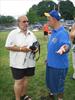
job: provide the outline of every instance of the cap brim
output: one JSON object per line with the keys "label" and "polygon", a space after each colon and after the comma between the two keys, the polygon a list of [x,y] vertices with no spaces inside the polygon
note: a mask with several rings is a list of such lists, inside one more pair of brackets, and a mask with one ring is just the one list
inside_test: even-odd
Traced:
{"label": "cap brim", "polygon": [[45,12],[44,14],[46,17],[50,17],[50,14]]}

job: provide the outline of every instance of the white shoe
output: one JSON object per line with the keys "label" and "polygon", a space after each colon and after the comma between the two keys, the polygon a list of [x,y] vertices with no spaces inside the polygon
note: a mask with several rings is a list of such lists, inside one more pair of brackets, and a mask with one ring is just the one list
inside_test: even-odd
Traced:
{"label": "white shoe", "polygon": [[75,73],[73,73],[73,79],[75,79]]}

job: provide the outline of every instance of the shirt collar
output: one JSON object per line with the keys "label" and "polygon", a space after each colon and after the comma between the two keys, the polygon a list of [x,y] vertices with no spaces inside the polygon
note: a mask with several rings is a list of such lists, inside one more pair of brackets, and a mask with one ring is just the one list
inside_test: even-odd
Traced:
{"label": "shirt collar", "polygon": [[[18,27],[17,26],[17,30],[20,34],[22,32],[20,28]],[[26,35],[30,35],[30,33],[28,29]]]}
{"label": "shirt collar", "polygon": [[65,27],[61,26],[57,29],[53,29],[53,32],[57,32],[63,29]]}

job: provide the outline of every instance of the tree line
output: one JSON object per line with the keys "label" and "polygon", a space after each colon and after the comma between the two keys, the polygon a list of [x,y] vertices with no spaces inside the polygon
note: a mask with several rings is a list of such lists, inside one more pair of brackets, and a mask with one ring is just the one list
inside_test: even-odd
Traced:
{"label": "tree line", "polygon": [[[29,10],[27,13],[28,18],[30,22],[30,24],[35,24],[33,23],[41,22],[41,23],[45,21],[46,21],[46,17],[44,16],[44,12],[48,12],[52,10],[53,9],[59,10],[63,19],[66,20],[73,20],[75,17],[75,8],[72,2],[68,0],[66,1],[60,1],[58,5],[52,1],[48,0],[44,0],[42,1],[37,5],[33,5]],[[6,25],[4,26],[15,25],[13,24],[17,21],[16,20],[14,17],[10,16],[1,16],[0,14],[0,25]]]}
{"label": "tree line", "polygon": [[44,16],[44,12],[48,12],[52,10],[53,9],[59,10],[63,19],[66,20],[73,20],[75,17],[75,8],[72,2],[68,0],[66,1],[60,1],[58,5],[52,1],[48,0],[43,0],[43,1],[38,4],[39,5],[34,5],[30,8],[28,13],[27,14],[27,15],[29,19],[30,23],[34,23],[38,22],[42,21],[41,22],[46,20],[46,17]]}
{"label": "tree line", "polygon": [[1,17],[0,15],[0,25],[3,26],[10,26],[15,25],[13,24],[17,21],[16,20],[14,17],[10,16],[6,16],[2,15]]}

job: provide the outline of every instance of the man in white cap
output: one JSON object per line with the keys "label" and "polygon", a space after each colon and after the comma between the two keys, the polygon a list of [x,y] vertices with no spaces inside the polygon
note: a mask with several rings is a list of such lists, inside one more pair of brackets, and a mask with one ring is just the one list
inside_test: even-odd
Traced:
{"label": "man in white cap", "polygon": [[69,64],[68,63],[68,52],[70,49],[70,40],[69,35],[67,31],[65,29],[61,24],[59,20],[60,20],[61,16],[59,12],[55,10],[53,10],[48,13],[44,13],[48,20],[48,26],[49,24],[51,28],[52,26],[53,31],[52,29],[52,33],[48,41],[48,47],[47,60],[46,75],[46,80],[47,86],[50,91],[49,95],[50,99],[50,100],[54,100],[54,96],[57,95],[58,99],[59,100],[63,100],[64,88],[64,83],[68,69]]}

